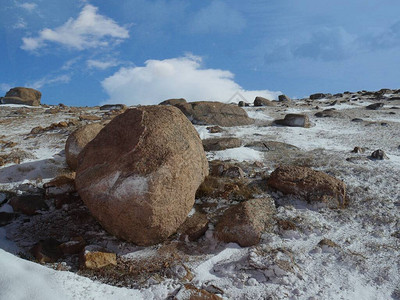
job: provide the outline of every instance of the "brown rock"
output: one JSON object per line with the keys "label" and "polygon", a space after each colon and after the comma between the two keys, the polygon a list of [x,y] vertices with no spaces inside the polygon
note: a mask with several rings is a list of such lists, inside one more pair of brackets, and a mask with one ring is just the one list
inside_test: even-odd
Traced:
{"label": "brown rock", "polygon": [[190,284],[185,284],[180,290],[176,296],[175,296],[174,300],[222,300],[222,298],[203,289],[199,289],[194,286]]}
{"label": "brown rock", "polygon": [[70,241],[63,243],[59,245],[59,249],[63,252],[64,255],[70,255],[77,254],[82,252],[86,244],[84,240],[80,235],[79,237],[75,237],[70,240]]}
{"label": "brown rock", "polygon": [[17,104],[35,106],[40,106],[41,92],[34,89],[22,87],[17,87],[9,90],[3,98],[0,98],[1,102],[1,104]]}
{"label": "brown rock", "polygon": [[287,96],[283,94],[278,96],[278,100],[281,102],[291,102],[291,99]]}
{"label": "brown rock", "polygon": [[39,195],[25,194],[26,195],[21,195],[15,196],[11,198],[9,204],[13,207],[14,211],[20,212],[25,214],[28,215],[32,215],[37,214],[37,211],[43,210],[47,210],[48,208],[43,196]]}
{"label": "brown rock", "polygon": [[205,101],[201,102],[193,102],[184,104],[180,104],[174,105],[178,108],[184,113],[193,124],[208,125],[216,125],[229,127],[236,126],[249,125],[254,123],[253,119],[249,118],[245,110],[240,107],[236,105],[227,104],[218,102],[208,102]]}
{"label": "brown rock", "polygon": [[56,261],[61,258],[63,254],[59,247],[61,243],[58,241],[52,238],[47,238],[49,239],[41,240],[33,246],[30,250],[31,253],[39,263],[51,263]]}
{"label": "brown rock", "polygon": [[223,150],[231,148],[236,148],[241,146],[241,140],[237,138],[228,137],[226,138],[214,138],[206,139],[202,141],[203,145],[205,151],[216,151]]}
{"label": "brown rock", "polygon": [[182,240],[186,240],[186,238],[190,241],[194,241],[200,238],[207,231],[209,222],[207,217],[208,216],[203,213],[197,211],[192,215],[187,217],[187,218],[184,223],[180,226],[177,232],[180,234],[180,239]]}
{"label": "brown rock", "polygon": [[356,146],[351,152],[354,153],[365,153],[365,148],[360,147]]}
{"label": "brown rock", "polygon": [[65,149],[66,161],[68,165],[72,170],[76,170],[78,162],[77,159],[79,154],[87,144],[96,137],[96,136],[104,126],[105,124],[95,123],[93,124],[89,124],[82,127],[76,130],[70,134],[66,142]]}
{"label": "brown rock", "polygon": [[97,246],[89,245],[91,246],[86,246],[82,257],[82,264],[85,268],[92,269],[98,269],[111,265],[117,265],[117,262],[116,255],[117,254],[108,252],[102,248]]}
{"label": "brown rock", "polygon": [[79,120],[84,121],[97,121],[102,119],[101,117],[94,115],[80,115],[79,118]]}
{"label": "brown rock", "polygon": [[102,111],[106,110],[107,111],[117,111],[126,110],[126,105],[122,104],[106,104],[108,105],[104,105],[100,107],[101,112]]}
{"label": "brown rock", "polygon": [[186,104],[187,102],[184,98],[181,98],[177,99],[170,99],[163,101],[160,103],[158,104],[161,105],[170,105],[174,106],[178,104]]}
{"label": "brown rock", "polygon": [[76,186],[81,197],[91,212],[109,232],[123,239],[142,245],[151,245],[162,241],[175,232],[186,218],[194,203],[195,192],[208,172],[208,163],[197,131],[182,113],[174,106],[144,106],[134,109],[130,109],[115,118],[90,142],[86,146],[79,156],[79,162],[76,174]]}
{"label": "brown rock", "polygon": [[307,115],[303,114],[287,114],[284,118],[284,119],[279,120],[275,120],[275,123],[279,125],[294,127],[303,127],[307,128],[311,127],[311,124]]}
{"label": "brown rock", "polygon": [[274,205],[274,201],[270,198],[258,198],[256,199],[252,199],[241,203],[228,209],[224,214],[216,227],[216,237],[225,242],[233,242],[238,243],[241,247],[246,247],[258,244],[262,233],[272,229],[274,222],[273,216],[276,210]]}
{"label": "brown rock", "polygon": [[276,106],[276,103],[275,102],[262,97],[256,97],[254,101],[254,106]]}
{"label": "brown rock", "polygon": [[72,193],[76,191],[75,186],[75,173],[73,172],[72,174],[59,176],[55,178],[49,182],[44,184],[43,187],[46,191],[46,195],[55,195],[68,193]]}
{"label": "brown rock", "polygon": [[342,208],[346,206],[346,186],[342,181],[322,172],[313,170],[307,167],[293,166],[281,166],[276,169],[270,176],[267,181],[268,186],[278,190],[285,194],[291,194],[299,197],[311,203],[320,202],[331,208]]}
{"label": "brown rock", "polygon": [[220,126],[212,126],[205,128],[211,133],[220,133],[224,131]]}

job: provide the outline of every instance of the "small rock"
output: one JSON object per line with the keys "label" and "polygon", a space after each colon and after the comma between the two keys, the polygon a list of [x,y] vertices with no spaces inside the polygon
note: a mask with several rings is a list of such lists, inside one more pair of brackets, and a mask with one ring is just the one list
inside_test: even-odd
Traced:
{"label": "small rock", "polygon": [[219,126],[213,126],[205,128],[210,132],[208,133],[220,133],[224,131],[224,129],[223,129]]}
{"label": "small rock", "polygon": [[350,121],[354,122],[363,122],[363,119],[359,118],[355,118]]}
{"label": "small rock", "polygon": [[284,119],[279,120],[275,120],[275,124],[280,125],[294,127],[302,127],[307,128],[311,127],[311,124],[307,115],[303,114],[287,114],[284,118]]}
{"label": "small rock", "polygon": [[313,100],[316,100],[321,99],[326,97],[326,95],[322,93],[318,93],[314,94],[310,95],[310,96],[309,98]]}
{"label": "small rock", "polygon": [[44,184],[43,187],[45,189],[46,193],[47,196],[63,194],[68,193],[72,193],[76,191],[75,186],[75,173],[71,173],[73,174],[59,176],[55,178],[49,182]]}
{"label": "small rock", "polygon": [[62,257],[62,252],[59,247],[61,243],[55,239],[53,238],[47,238],[49,239],[41,240],[32,247],[30,251],[37,261],[41,263],[51,263],[56,261]]}
{"label": "small rock", "polygon": [[75,237],[70,240],[70,241],[60,244],[59,247],[65,256],[66,255],[70,255],[77,254],[82,252],[86,244],[84,239],[80,236],[79,237]]}
{"label": "small rock", "polygon": [[231,148],[236,148],[241,146],[241,140],[237,138],[228,137],[226,138],[216,138],[206,139],[202,141],[203,145],[205,151],[216,151],[223,150]]}
{"label": "small rock", "polygon": [[389,159],[389,158],[383,150],[379,149],[377,150],[375,150],[371,155],[371,159],[380,160],[384,160]]}
{"label": "small rock", "polygon": [[37,211],[44,210],[48,210],[48,207],[42,195],[38,195],[24,194],[26,195],[21,195],[12,197],[9,203],[13,208],[14,210],[15,211],[23,213],[27,215],[32,215],[37,214]]}
{"label": "small rock", "polygon": [[16,215],[17,214],[5,212],[0,212],[0,227],[10,224],[14,219]]}
{"label": "small rock", "polygon": [[245,176],[243,171],[240,167],[236,166],[231,166],[233,167],[230,167],[222,173],[222,176],[232,178],[244,178],[244,176]]}
{"label": "small rock", "polygon": [[276,103],[272,101],[262,97],[256,97],[253,104],[258,107],[261,106],[276,106]]}
{"label": "small rock", "polygon": [[117,258],[115,253],[111,253],[100,247],[98,246],[90,245],[85,247],[82,258],[83,260],[82,264],[85,268],[90,269],[98,269],[111,265],[117,265]]}
{"label": "small rock", "polygon": [[287,96],[283,94],[278,96],[278,100],[281,102],[291,102],[291,99]]}
{"label": "small rock", "polygon": [[179,227],[177,231],[180,235],[180,239],[182,240],[186,240],[186,238],[190,241],[195,241],[199,239],[200,237],[204,235],[208,228],[209,221],[206,214],[196,211],[193,215],[189,216],[188,217],[183,224]]}
{"label": "small rock", "polygon": [[243,202],[228,209],[221,218],[216,227],[215,233],[217,238],[227,243],[232,242],[238,243],[241,247],[248,247],[259,243],[262,233],[266,231],[272,230],[274,223],[274,219],[273,217],[276,211],[274,201],[270,198],[256,198],[258,199],[253,199]]}
{"label": "small rock", "polygon": [[353,153],[365,153],[365,148],[362,148],[357,146],[350,152]]}
{"label": "small rock", "polygon": [[384,104],[385,103],[376,103],[366,106],[366,109],[373,110],[377,110],[383,108]]}
{"label": "small rock", "polygon": [[175,297],[174,299],[177,300],[222,300],[222,298],[203,289],[199,289],[194,286],[190,284],[185,284],[179,291]]}
{"label": "small rock", "polygon": [[102,119],[101,117],[94,115],[80,115],[79,118],[80,121],[97,121]]}
{"label": "small rock", "polygon": [[44,132],[44,128],[40,126],[36,126],[38,127],[35,127],[32,129],[30,133],[33,134],[38,134]]}

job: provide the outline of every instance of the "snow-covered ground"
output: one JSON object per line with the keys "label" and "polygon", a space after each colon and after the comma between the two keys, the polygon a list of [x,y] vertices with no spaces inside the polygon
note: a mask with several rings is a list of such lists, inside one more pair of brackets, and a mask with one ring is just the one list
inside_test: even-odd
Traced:
{"label": "snow-covered ground", "polygon": [[[239,137],[242,141],[242,147],[207,153],[208,159],[228,160],[237,164],[262,162],[261,170],[268,174],[281,162],[304,164],[339,178],[346,183],[350,202],[349,208],[339,210],[311,207],[294,199],[277,194],[271,194],[279,204],[276,218],[292,222],[296,228],[287,229],[276,227],[273,233],[265,233],[259,245],[243,249],[236,244],[225,244],[214,239],[212,226],[198,242],[186,242],[174,251],[186,258],[174,266],[190,270],[192,277],[172,276],[161,277],[150,274],[145,282],[132,286],[119,287],[105,284],[104,280],[79,276],[73,268],[68,271],[56,271],[54,263],[44,266],[17,257],[27,249],[21,238],[31,234],[22,216],[12,224],[0,228],[0,299],[130,299],[171,299],[184,284],[189,283],[227,299],[400,299],[400,112],[389,107],[400,104],[393,101],[382,110],[368,112],[365,108],[371,101],[341,103],[333,106],[343,114],[334,118],[315,118],[314,113],[328,107],[329,100],[319,102],[320,110],[304,105],[288,107],[246,108],[250,116],[256,119],[256,124],[249,126],[225,128],[223,133],[210,134],[205,126],[195,126],[202,139],[214,137]],[[16,142],[17,146],[30,154],[19,164],[8,164],[0,168],[0,190],[17,190],[24,186],[39,187],[66,168],[63,151],[65,141],[72,128],[59,129],[32,136],[28,134],[32,128],[77,118],[77,113],[44,114],[44,108],[25,107],[20,115],[13,114],[21,106],[2,106],[2,120],[12,120],[0,124],[0,134],[2,140]],[[168,244],[144,248],[119,241],[102,232],[95,233],[104,238],[109,249],[115,251],[123,260],[139,262],[155,259]],[[308,114],[314,126],[310,128],[272,126],[270,121],[282,117],[287,113],[304,113]],[[255,141],[276,141],[290,144],[300,148],[292,152],[273,153],[245,145]],[[370,160],[368,156],[376,149],[383,149],[390,159],[381,161]],[[31,223],[38,225],[39,220],[46,220],[46,215],[65,216],[52,207],[49,212],[32,218]],[[356,146],[366,148],[365,154],[349,153]],[[2,204],[0,211],[12,212],[10,205]],[[86,109],[85,114],[102,114],[96,109]],[[319,244],[324,238],[333,241],[331,245]],[[222,199],[208,199],[210,203],[221,203]],[[352,122],[352,118],[362,118],[364,122]],[[25,235],[19,231],[26,227]],[[2,149],[1,153],[7,153],[8,149]],[[20,238],[13,240],[19,233]]]}

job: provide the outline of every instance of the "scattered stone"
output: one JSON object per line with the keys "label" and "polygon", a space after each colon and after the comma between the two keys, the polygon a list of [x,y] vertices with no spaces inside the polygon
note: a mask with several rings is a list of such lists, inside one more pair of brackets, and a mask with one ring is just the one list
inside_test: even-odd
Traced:
{"label": "scattered stone", "polygon": [[60,112],[60,108],[50,108],[52,109],[48,109],[44,112],[47,114],[56,114]]}
{"label": "scattered stone", "polygon": [[106,125],[99,123],[95,123],[93,124],[89,124],[79,128],[70,134],[66,142],[65,149],[66,161],[71,170],[76,170],[78,165],[78,155],[89,142],[95,138],[100,131]]}
{"label": "scattered stone", "polygon": [[80,121],[98,121],[102,119],[100,116],[92,115],[80,115],[79,118]]}
{"label": "scattered stone", "polygon": [[311,124],[307,115],[303,114],[287,114],[284,118],[284,119],[279,120],[275,120],[275,124],[280,125],[294,127],[302,127],[307,128],[311,127]]}
{"label": "scattered stone", "polygon": [[183,240],[195,241],[199,239],[200,237],[204,235],[208,228],[209,221],[206,214],[196,211],[195,213],[187,217],[187,218],[183,224],[178,228],[177,233],[180,234],[180,239]]}
{"label": "scattered stone", "polygon": [[78,158],[79,162],[75,182],[79,194],[92,213],[106,230],[120,238],[142,245],[152,245],[164,240],[176,231],[186,218],[194,203],[196,191],[208,173],[208,163],[198,133],[189,121],[175,106],[144,106],[128,110],[115,118],[83,149]]}
{"label": "scattered stone", "polygon": [[231,166],[233,167],[230,167],[222,173],[223,178],[224,177],[235,178],[244,178],[245,175],[243,171],[240,167],[236,166]]}
{"label": "scattered stone", "polygon": [[284,95],[279,95],[278,98],[279,101],[282,102],[291,102],[291,99],[287,96],[283,94]]}
{"label": "scattered stone", "polygon": [[366,106],[366,109],[373,110],[377,110],[383,108],[384,104],[385,103],[376,103]]}
{"label": "scattered stone", "polygon": [[321,112],[317,112],[315,115],[315,116],[320,118],[323,117],[339,117],[343,115],[339,112],[339,111],[331,109],[326,109],[328,110],[325,110]]}
{"label": "scattered stone", "polygon": [[70,173],[72,174],[59,176],[48,182],[43,185],[43,187],[47,196],[51,196],[56,195],[70,193],[76,192],[75,185],[75,173]]}
{"label": "scattered stone", "polygon": [[294,260],[292,252],[284,248],[280,248],[274,249],[258,246],[250,249],[249,258],[249,264],[252,268],[257,269],[263,270],[263,273],[270,278],[285,277],[289,275],[294,273],[299,270]]}
{"label": "scattered stone", "polygon": [[221,218],[216,227],[216,237],[221,240],[228,243],[233,241],[243,247],[248,247],[259,243],[262,233],[272,230],[274,223],[274,219],[273,217],[276,211],[273,199],[269,198],[259,198],[253,199],[241,203],[228,209]]}
{"label": "scattered stone", "polygon": [[15,218],[17,214],[5,212],[0,212],[0,227],[10,224]]}
{"label": "scattered stone", "polygon": [[208,133],[220,133],[224,131],[220,126],[213,126],[205,128],[210,132]]}
{"label": "scattered stone", "polygon": [[31,134],[38,134],[44,132],[44,128],[40,126],[39,126],[32,128],[32,129],[30,133]]}
{"label": "scattered stone", "polygon": [[41,92],[34,89],[22,87],[11,88],[6,94],[5,97],[0,98],[0,103],[3,104],[16,104],[34,106],[39,106],[40,104],[41,96]]}
{"label": "scattered stone", "polygon": [[170,105],[174,106],[178,104],[186,104],[187,102],[184,98],[181,98],[177,99],[170,99],[163,101],[160,103],[158,104],[161,105]]}
{"label": "scattered stone", "polygon": [[41,240],[33,246],[30,250],[31,253],[39,263],[51,263],[55,262],[63,256],[63,254],[60,248],[59,247],[61,243],[55,239],[53,238],[47,238],[49,239]]}
{"label": "scattered stone", "polygon": [[81,253],[84,249],[86,245],[86,243],[84,239],[80,236],[79,237],[75,237],[70,240],[70,241],[63,243],[59,245],[59,249],[61,250],[64,255],[72,255]]}
{"label": "scattered stone", "polygon": [[227,127],[249,125],[254,123],[253,119],[249,118],[246,112],[243,108],[234,105],[217,102],[210,102],[205,101],[201,102],[195,102],[183,104],[178,104],[174,106],[180,109],[193,124],[204,125],[217,125]]}
{"label": "scattered stone", "polygon": [[363,119],[357,118],[355,118],[350,121],[354,122],[363,122]]}
{"label": "scattered stone", "polygon": [[276,106],[276,103],[275,102],[262,97],[256,97],[253,104],[258,107],[261,106]]}
{"label": "scattered stone", "polygon": [[385,160],[389,159],[389,158],[383,150],[379,149],[372,152],[371,157],[371,159],[378,160]]}
{"label": "scattered stone", "polygon": [[106,110],[107,111],[117,111],[126,110],[127,106],[123,104],[106,104],[108,105],[104,105],[100,107],[101,112],[102,111]]}
{"label": "scattered stone", "polygon": [[316,93],[309,96],[311,97],[308,97],[312,100],[316,100],[321,99],[326,97],[326,94],[322,93]]}
{"label": "scattered stone", "polygon": [[38,211],[43,210],[48,210],[48,207],[42,195],[26,194],[22,195],[20,195],[12,197],[9,202],[9,204],[13,207],[14,211],[20,212],[27,215],[33,215],[37,214]]}
{"label": "scattered stone", "polygon": [[239,107],[242,107],[249,106],[249,104],[244,102],[245,101],[239,101],[238,104]]}
{"label": "scattered stone", "polygon": [[229,137],[225,137],[227,138],[214,138],[206,139],[202,141],[203,145],[205,151],[216,151],[223,150],[231,148],[236,148],[241,146],[241,140],[237,138]]}
{"label": "scattered stone", "polygon": [[330,208],[342,208],[346,206],[346,186],[342,181],[322,172],[313,170],[307,167],[293,166],[281,166],[276,169],[270,176],[267,181],[268,186],[278,190],[285,194],[290,194],[303,199],[310,203],[314,203],[317,202],[322,203]]}
{"label": "scattered stone", "polygon": [[175,297],[174,299],[177,300],[222,300],[222,298],[203,289],[199,289],[194,286],[190,284],[185,284],[179,291]]}
{"label": "scattered stone", "polygon": [[88,269],[100,269],[110,265],[117,265],[117,258],[115,253],[113,253],[109,252],[101,247],[92,245],[91,245],[84,247],[84,251],[82,257],[82,266]]}
{"label": "scattered stone", "polygon": [[350,152],[353,153],[361,153],[359,154],[365,153],[365,148],[362,148],[357,146]]}
{"label": "scattered stone", "polygon": [[324,238],[319,242],[317,246],[321,249],[323,253],[333,253],[339,248],[340,248],[336,243],[329,239]]}
{"label": "scattered stone", "polygon": [[299,150],[299,148],[293,145],[281,142],[273,141],[254,141],[245,145],[245,147],[253,148],[254,149],[258,151],[264,151],[268,152],[273,151],[280,151],[295,150]]}

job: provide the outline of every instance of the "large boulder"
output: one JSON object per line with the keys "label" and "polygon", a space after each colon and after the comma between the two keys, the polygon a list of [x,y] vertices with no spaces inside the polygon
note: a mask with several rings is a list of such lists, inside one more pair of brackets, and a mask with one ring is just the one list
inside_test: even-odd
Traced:
{"label": "large boulder", "polygon": [[31,88],[20,87],[16,87],[9,90],[4,97],[1,98],[1,104],[16,104],[34,106],[39,106],[40,104],[41,96],[41,92]]}
{"label": "large boulder", "polygon": [[94,124],[89,124],[79,128],[70,134],[66,142],[65,149],[66,161],[71,170],[76,170],[78,165],[78,161],[77,160],[78,156],[85,146],[92,140],[93,140],[100,131],[104,126],[106,124],[96,123],[92,123]]}
{"label": "large boulder", "polygon": [[184,113],[193,124],[206,125],[216,125],[229,127],[234,126],[250,125],[254,123],[253,119],[249,118],[245,110],[240,107],[236,105],[227,104],[218,102],[212,102],[203,101],[199,102],[193,102],[184,104],[180,104],[174,105],[178,108]]}
{"label": "large boulder", "polygon": [[158,104],[161,105],[174,105],[172,106],[179,104],[184,104],[188,102],[183,98],[179,98],[177,99],[171,99],[165,100]]}
{"label": "large boulder", "polygon": [[282,102],[290,103],[291,101],[291,100],[287,95],[281,94],[283,95],[279,95],[278,98],[279,101]]}
{"label": "large boulder", "polygon": [[343,208],[346,204],[346,185],[340,180],[320,171],[316,171],[306,167],[296,166],[281,166],[276,169],[270,176],[267,181],[268,186],[280,191],[284,194],[290,194],[303,199],[312,204],[321,203],[325,206],[332,208]]}
{"label": "large boulder", "polygon": [[276,106],[276,103],[272,101],[262,97],[256,97],[253,103],[255,107],[256,106]]}
{"label": "large boulder", "polygon": [[273,199],[269,198],[259,198],[253,199],[241,203],[228,209],[221,218],[216,227],[216,237],[225,242],[234,242],[243,247],[253,246],[259,243],[261,236],[263,232],[272,230],[274,223],[274,215],[276,211]]}
{"label": "large boulder", "polygon": [[280,125],[294,127],[303,127],[307,128],[311,127],[311,124],[308,116],[304,114],[288,114],[286,115],[285,115],[284,119],[275,120],[275,124]]}
{"label": "large boulder", "polygon": [[185,220],[194,203],[196,191],[208,173],[208,164],[199,135],[187,118],[174,106],[144,106],[129,110],[113,119],[109,124],[105,126],[93,140],[89,142],[78,157],[78,168],[76,174],[76,186],[79,194],[92,213],[106,230],[120,238],[142,245],[151,245],[162,241],[174,233]]}

